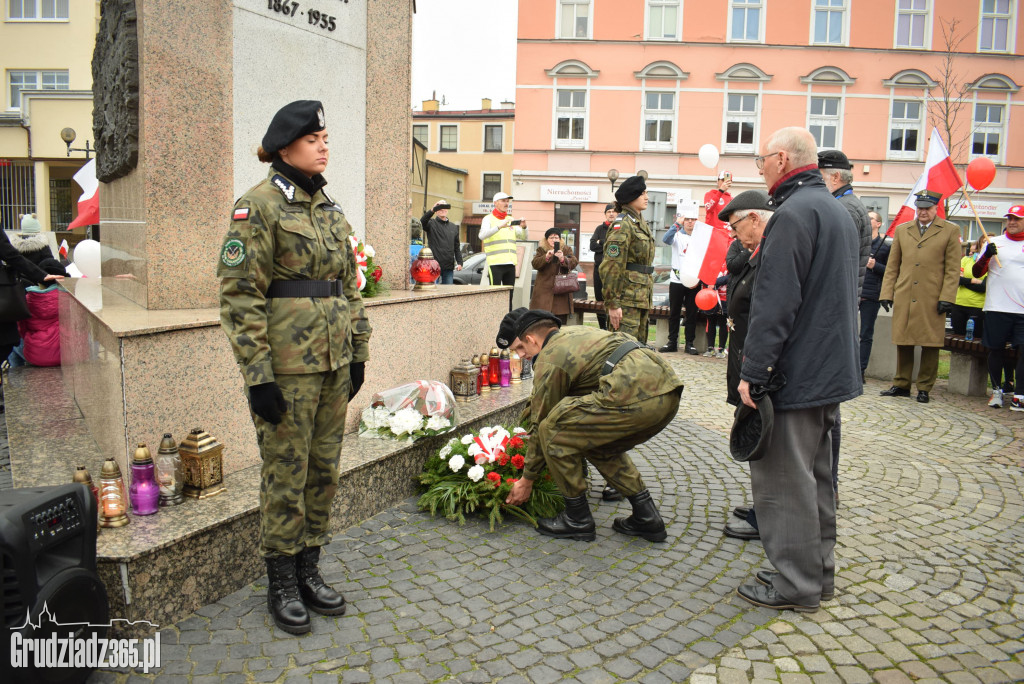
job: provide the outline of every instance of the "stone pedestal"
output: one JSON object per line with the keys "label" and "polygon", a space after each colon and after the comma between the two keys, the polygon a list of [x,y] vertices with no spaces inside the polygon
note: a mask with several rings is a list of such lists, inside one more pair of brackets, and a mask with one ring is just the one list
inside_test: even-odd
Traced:
{"label": "stone pedestal", "polygon": [[[896,371],[897,348],[892,342],[892,313],[880,308],[876,320],[871,353],[865,376],[891,382]],[[920,348],[916,348],[914,367],[911,378],[917,377],[920,363]]]}
{"label": "stone pedestal", "polygon": [[950,358],[950,371],[948,385],[949,391],[958,394],[983,397],[988,395],[988,367],[986,358],[953,352]]}

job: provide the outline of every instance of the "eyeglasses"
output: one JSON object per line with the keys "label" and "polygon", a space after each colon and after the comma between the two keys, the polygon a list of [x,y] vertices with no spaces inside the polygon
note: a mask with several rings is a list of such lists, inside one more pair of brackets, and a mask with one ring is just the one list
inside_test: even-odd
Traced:
{"label": "eyeglasses", "polygon": [[777,155],[781,153],[781,151],[776,151],[776,152],[761,156],[755,157],[755,165],[758,170],[763,170],[765,161],[768,158]]}
{"label": "eyeglasses", "polygon": [[745,220],[750,219],[752,216],[749,214],[734,222],[728,224],[730,228],[734,231],[736,230],[736,226],[741,223]]}

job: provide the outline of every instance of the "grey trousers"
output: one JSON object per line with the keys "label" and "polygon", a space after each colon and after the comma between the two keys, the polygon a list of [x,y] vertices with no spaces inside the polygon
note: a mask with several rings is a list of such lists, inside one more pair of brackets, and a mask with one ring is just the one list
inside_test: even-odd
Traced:
{"label": "grey trousers", "polygon": [[821,592],[834,590],[834,549],[836,538],[836,518],[832,474],[831,429],[836,421],[838,404],[804,409],[775,412],[773,431],[768,450],[762,459],[750,463],[754,503],[762,543],[769,561],[780,574],[774,581],[774,587],[785,599],[804,605],[819,605]]}

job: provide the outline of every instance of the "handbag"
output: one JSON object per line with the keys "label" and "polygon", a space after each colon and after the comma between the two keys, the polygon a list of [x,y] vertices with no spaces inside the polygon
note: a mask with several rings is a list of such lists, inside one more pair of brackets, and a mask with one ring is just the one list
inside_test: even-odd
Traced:
{"label": "handbag", "polygon": [[0,267],[0,323],[13,323],[30,318],[30,314],[26,299],[26,293],[16,273],[11,267],[4,265]]}
{"label": "handbag", "polygon": [[553,291],[554,295],[560,295],[578,292],[579,288],[579,284],[577,274],[570,272],[564,273],[560,272],[554,277]]}

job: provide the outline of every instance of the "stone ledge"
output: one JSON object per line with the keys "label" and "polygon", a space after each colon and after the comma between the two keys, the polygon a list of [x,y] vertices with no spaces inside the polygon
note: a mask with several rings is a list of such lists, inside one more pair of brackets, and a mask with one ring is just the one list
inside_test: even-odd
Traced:
{"label": "stone ledge", "polygon": [[[265,568],[257,553],[259,466],[233,472],[225,478],[227,492],[204,501],[189,499],[180,506],[161,509],[155,516],[129,516],[132,523],[122,528],[102,530],[97,540],[98,571],[109,592],[112,617],[149,621],[157,625],[169,624],[263,576]],[[76,406],[65,391],[59,369],[13,368],[5,388],[12,473],[16,487],[56,485],[70,481],[76,465],[86,465],[97,482],[103,457]],[[339,491],[332,508],[332,529],[346,529],[417,493],[415,479],[427,457],[450,437],[445,435],[422,439],[410,445],[391,441],[361,438],[349,433],[343,442]],[[529,381],[458,404],[459,422],[452,436],[490,424],[515,422],[533,387]]]}

